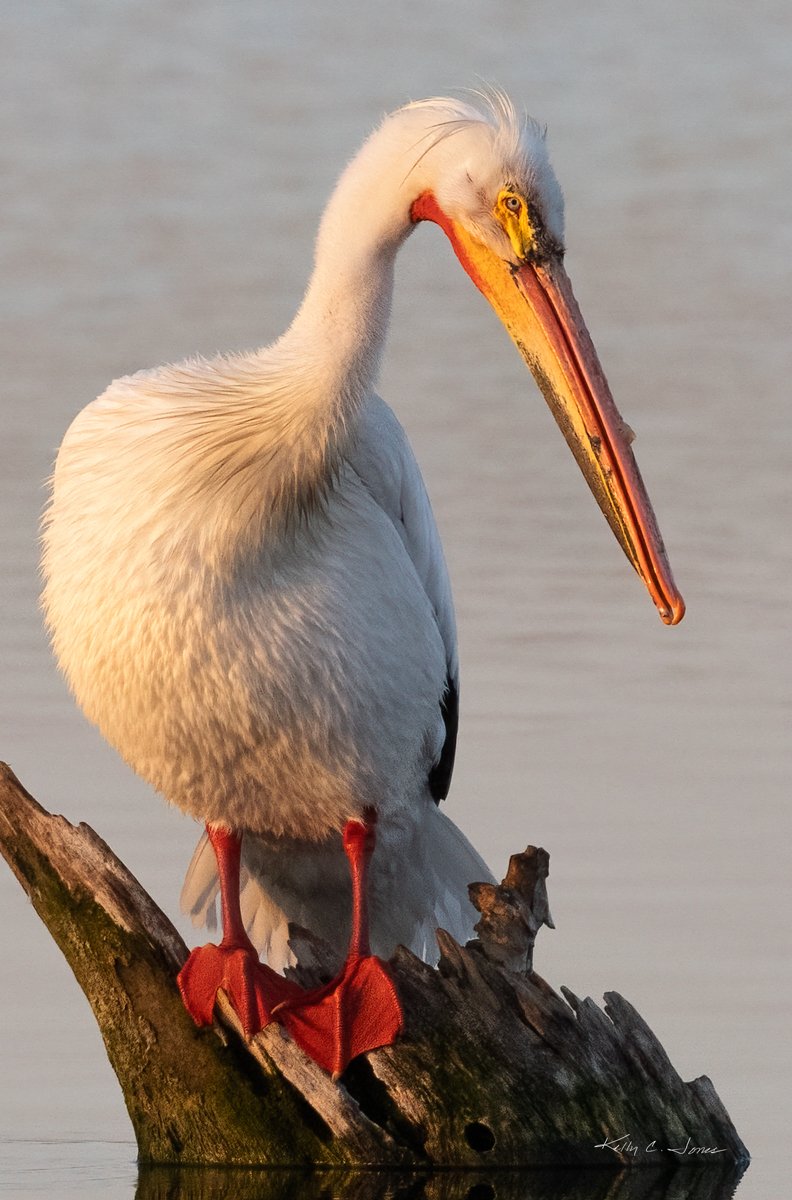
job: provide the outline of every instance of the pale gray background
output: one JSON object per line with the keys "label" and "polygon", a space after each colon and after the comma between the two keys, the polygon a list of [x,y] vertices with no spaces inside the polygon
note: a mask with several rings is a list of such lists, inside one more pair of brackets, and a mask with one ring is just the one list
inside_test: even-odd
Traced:
{"label": "pale gray background", "polygon": [[[552,851],[551,903],[558,930],[541,935],[536,966],[552,983],[595,995],[620,989],[649,1020],[685,1077],[710,1074],[756,1160],[740,1189],[741,1200],[782,1194],[790,1075],[787,693],[789,578],[788,406],[792,63],[792,13],[785,2],[556,3],[444,1],[307,3],[36,0],[2,7],[3,361],[0,494],[0,753],[46,806],[94,825],[172,916],[197,829],[135,779],[75,710],[52,664],[37,612],[36,524],[54,451],[73,414],[117,375],[196,351],[249,347],[274,338],[291,318],[309,270],[314,230],[335,175],[382,113],[406,100],[490,79],[549,124],[552,156],[568,198],[568,268],[621,409],[638,433],[637,451],[690,612],[681,628],[665,629],[603,522],[518,355],[435,228],[422,228],[403,251],[383,391],[407,427],[428,480],[456,588],[463,668],[462,744],[448,809],[498,871],[529,840]],[[9,1195],[133,1195],[131,1129],[90,1012],[49,937],[6,870],[0,870],[0,1161]]]}

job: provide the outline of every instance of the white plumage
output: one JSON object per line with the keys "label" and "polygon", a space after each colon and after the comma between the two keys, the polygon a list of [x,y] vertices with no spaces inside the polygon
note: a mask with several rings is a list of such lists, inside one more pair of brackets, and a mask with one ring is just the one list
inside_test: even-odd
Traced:
{"label": "white plumage", "polygon": [[[466,208],[497,242],[505,240],[479,195],[500,184],[510,155],[515,171],[549,175],[542,139],[533,127],[521,131],[509,108],[481,113],[458,101],[440,100],[409,106],[386,120],[344,174],[322,220],[312,281],[293,325],[274,346],[250,354],[188,361],[120,379],[76,417],[59,450],[44,537],[45,611],[56,655],[83,710],[134,769],[170,801],[200,819],[245,830],[243,911],[256,943],[277,966],[286,962],[285,919],[298,920],[343,948],[348,931],[348,871],[338,844],[343,823],[373,803],[379,812],[378,845],[372,869],[372,946],[386,954],[400,941],[431,955],[436,922],[464,939],[473,927],[466,883],[491,876],[480,858],[434,803],[426,781],[446,738],[440,705],[449,679],[458,687],[456,634],[449,582],[434,520],[415,458],[393,413],[373,392],[390,307],[395,253],[411,229],[410,203],[428,187],[445,191],[448,209]],[[210,917],[217,885],[213,855],[198,847],[182,900],[199,920]]]}
{"label": "white plumage", "polygon": [[[389,316],[396,254],[417,220],[433,220],[445,230],[464,268],[494,306],[537,379],[610,525],[669,625],[684,613],[630,447],[563,267],[563,205],[539,126],[518,119],[508,101],[497,93],[479,111],[455,99],[411,104],[386,118],[343,174],[321,222],[311,283],[293,324],[273,346],[249,354],[187,361],[118,380],[73,421],[58,456],[44,534],[45,610],[55,652],[81,707],[137,772],[173,803],[205,822],[245,834],[241,907],[254,941],[276,967],[288,963],[287,922],[297,920],[343,949],[348,933],[349,883],[339,835],[346,822],[373,807],[379,816],[370,890],[372,949],[386,956],[399,941],[430,957],[437,923],[464,940],[473,930],[467,883],[491,877],[479,856],[434,803],[446,790],[453,758],[458,668],[453,606],[441,545],[419,470],[398,420],[374,391]],[[211,920],[218,883],[213,856],[202,843],[189,871],[182,900],[197,920]]]}

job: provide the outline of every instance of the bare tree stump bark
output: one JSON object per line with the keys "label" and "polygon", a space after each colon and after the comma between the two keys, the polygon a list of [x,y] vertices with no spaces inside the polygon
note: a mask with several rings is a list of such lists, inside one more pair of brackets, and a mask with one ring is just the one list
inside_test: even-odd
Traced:
{"label": "bare tree stump bark", "polygon": [[[606,995],[605,1010],[564,990],[561,997],[532,970],[533,941],[542,924],[551,925],[546,888],[548,855],[534,846],[513,857],[503,885],[472,884],[471,897],[481,913],[477,940],[463,947],[439,930],[440,966],[432,969],[401,947],[390,960],[406,1013],[406,1033],[396,1045],[357,1058],[336,1084],[274,1024],[246,1044],[234,1011],[221,999],[214,1028],[197,1030],[183,1008],[174,979],[188,951],[168,919],[93,830],[47,813],[0,763],[0,849],[67,959],[93,1009],[134,1126],[141,1162],[160,1163],[332,1167],[378,1166],[401,1170],[509,1167],[710,1163],[739,1169],[749,1157],[709,1079],[683,1082],[652,1032],[633,1007],[614,991]],[[307,978],[323,972],[324,948],[306,931],[294,930],[292,939]]]}

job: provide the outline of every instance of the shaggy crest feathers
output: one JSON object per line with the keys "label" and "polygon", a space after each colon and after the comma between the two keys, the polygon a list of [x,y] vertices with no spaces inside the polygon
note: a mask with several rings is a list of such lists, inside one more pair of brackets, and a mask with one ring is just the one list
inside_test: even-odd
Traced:
{"label": "shaggy crest feathers", "polygon": [[438,119],[432,122],[413,146],[419,153],[404,176],[406,182],[429,154],[448,139],[460,134],[483,127],[491,133],[491,154],[501,173],[501,184],[511,183],[520,187],[538,204],[546,219],[551,232],[561,241],[563,237],[563,196],[549,161],[546,142],[547,129],[524,111],[519,111],[505,91],[491,86],[466,91],[473,103],[458,98],[436,97],[410,102],[392,116],[402,113],[437,114]]}
{"label": "shaggy crest feathers", "polygon": [[431,125],[421,140],[430,142],[422,151],[422,156],[444,139],[476,124],[486,124],[495,132],[494,149],[503,162],[525,158],[525,136],[544,139],[545,134],[541,127],[526,114],[520,114],[506,93],[496,88],[471,89],[466,93],[481,107],[476,107],[461,99],[446,97],[435,97],[409,102],[399,112],[422,112],[428,110],[436,112],[444,118]]}

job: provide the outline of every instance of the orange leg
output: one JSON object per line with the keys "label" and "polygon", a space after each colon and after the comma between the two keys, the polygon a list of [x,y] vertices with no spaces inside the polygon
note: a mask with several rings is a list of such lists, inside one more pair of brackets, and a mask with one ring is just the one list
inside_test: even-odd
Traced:
{"label": "orange leg", "polygon": [[278,1021],[313,1060],[337,1077],[353,1057],[380,1046],[392,1044],[403,1027],[403,1012],[387,965],[370,953],[367,890],[368,869],[375,844],[376,813],[368,808],[363,820],[349,820],[344,828],[343,847],[349,862],[352,885],[352,927],[347,957],[341,972],[324,987],[306,991],[260,962],[243,926],[239,903],[241,839],[234,833],[206,826],[218,861],[224,936],[219,946],[212,944],[193,950],[177,979],[184,1003],[198,1025],[211,1024],[217,991],[224,989],[240,1017],[246,1036],[251,1037],[272,1020]]}
{"label": "orange leg", "polygon": [[303,994],[302,989],[259,962],[258,955],[244,928],[239,904],[241,837],[227,830],[207,825],[207,832],[217,859],[220,885],[223,935],[220,945],[208,944],[193,950],[178,977],[178,985],[186,1008],[198,1026],[211,1025],[217,992],[221,989],[226,993],[239,1016],[246,1036],[251,1037],[272,1020],[272,1009],[279,1003]]}
{"label": "orange leg", "polygon": [[343,833],[343,847],[349,863],[352,886],[352,922],[348,958],[370,955],[367,893],[368,871],[376,840],[376,812],[372,809],[366,809],[364,815],[364,821],[348,820]]}
{"label": "orange leg", "polygon": [[367,890],[368,869],[375,844],[376,813],[367,808],[363,820],[348,820],[343,833],[343,846],[349,862],[352,885],[352,927],[347,958],[339,974],[324,987],[278,1005],[273,1014],[312,1059],[338,1078],[351,1059],[370,1050],[393,1043],[403,1027],[403,1011],[387,964],[370,953]]}

